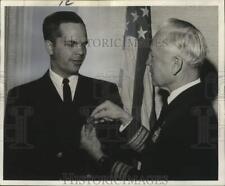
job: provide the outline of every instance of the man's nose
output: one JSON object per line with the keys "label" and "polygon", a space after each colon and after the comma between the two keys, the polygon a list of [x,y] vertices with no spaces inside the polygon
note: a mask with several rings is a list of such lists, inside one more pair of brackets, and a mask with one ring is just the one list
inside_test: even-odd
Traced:
{"label": "man's nose", "polygon": [[147,61],[146,66],[147,70],[151,72],[152,72],[152,64],[148,62]]}
{"label": "man's nose", "polygon": [[77,48],[76,46],[74,50],[76,54],[84,55],[86,50],[86,47],[82,45],[78,45]]}
{"label": "man's nose", "polygon": [[146,67],[146,68],[149,72],[153,72],[152,71],[151,65],[147,64]]}

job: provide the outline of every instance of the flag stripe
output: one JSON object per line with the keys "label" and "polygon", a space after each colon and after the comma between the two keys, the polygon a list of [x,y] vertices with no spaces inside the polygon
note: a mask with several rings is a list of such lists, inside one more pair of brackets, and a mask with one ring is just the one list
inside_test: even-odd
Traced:
{"label": "flag stripe", "polygon": [[[137,122],[133,123],[128,132],[128,139],[134,139],[134,137],[140,140],[140,143],[143,143],[143,136],[138,137],[137,135],[142,135],[138,132],[143,125],[148,131],[150,129],[149,124],[149,117],[151,117],[152,110],[153,106],[153,93],[152,82],[149,74],[150,72],[146,70],[146,63],[150,50],[150,45],[152,36],[151,29],[151,18],[150,14],[151,12],[150,7],[143,7],[127,7],[126,20],[126,28],[124,38],[124,59],[123,63],[121,67],[121,83],[120,81],[121,87],[120,91],[125,110],[132,114]],[[134,146],[140,149],[143,145],[135,142]]]}

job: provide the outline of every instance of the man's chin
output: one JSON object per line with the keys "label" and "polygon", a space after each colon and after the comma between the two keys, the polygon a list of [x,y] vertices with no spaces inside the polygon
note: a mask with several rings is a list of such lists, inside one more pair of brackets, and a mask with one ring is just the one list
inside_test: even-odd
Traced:
{"label": "man's chin", "polygon": [[74,71],[73,70],[72,75],[78,75],[79,74],[79,70],[78,71]]}
{"label": "man's chin", "polygon": [[66,73],[70,74],[68,75],[78,75],[79,73],[79,69],[73,69],[72,71],[72,69]]}
{"label": "man's chin", "polygon": [[75,75],[77,75],[79,72],[81,65],[82,64],[74,64],[72,73]]}

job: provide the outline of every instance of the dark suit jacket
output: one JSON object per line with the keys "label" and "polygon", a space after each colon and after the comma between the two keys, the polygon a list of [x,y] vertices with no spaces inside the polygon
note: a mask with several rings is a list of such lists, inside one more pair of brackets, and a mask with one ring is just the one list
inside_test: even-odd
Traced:
{"label": "dark suit jacket", "polygon": [[[58,94],[47,72],[43,77],[35,81],[14,88],[9,92],[6,106],[4,126],[4,179],[44,179],[65,179],[71,172],[74,180],[76,176],[89,174],[90,166],[88,158],[84,151],[79,148],[80,142],[80,133],[82,125],[85,124],[87,118],[95,107],[102,102],[108,99],[121,106],[121,102],[116,85],[111,83],[86,77],[79,75],[77,87],[72,105],[65,105]],[[106,128],[99,132],[99,136],[107,130],[113,131],[118,129],[118,125],[113,125],[114,128]],[[112,152],[111,146],[107,151]],[[117,145],[111,145],[115,147]]]}
{"label": "dark suit jacket", "polygon": [[[143,153],[143,164],[142,175],[148,176],[155,175],[159,175],[167,177],[170,180],[210,180],[218,178],[218,126],[217,115],[215,114],[203,83],[200,83],[186,90],[176,97],[169,105],[165,118],[157,124],[161,126],[161,131],[158,138],[154,143],[151,139],[149,146]],[[156,125],[155,131],[158,126]]]}

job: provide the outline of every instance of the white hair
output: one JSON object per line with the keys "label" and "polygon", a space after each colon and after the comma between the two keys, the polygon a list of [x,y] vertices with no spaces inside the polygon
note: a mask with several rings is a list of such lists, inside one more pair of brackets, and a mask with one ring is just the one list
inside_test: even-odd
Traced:
{"label": "white hair", "polygon": [[207,48],[205,40],[203,35],[202,34],[196,27],[189,23],[185,21],[173,18],[170,18],[164,23],[160,29],[156,34],[156,36],[158,35],[159,36],[157,40],[157,45],[168,46],[174,45],[181,53],[182,55],[189,64],[194,66],[195,67],[199,67],[203,62],[206,56],[207,50]]}

